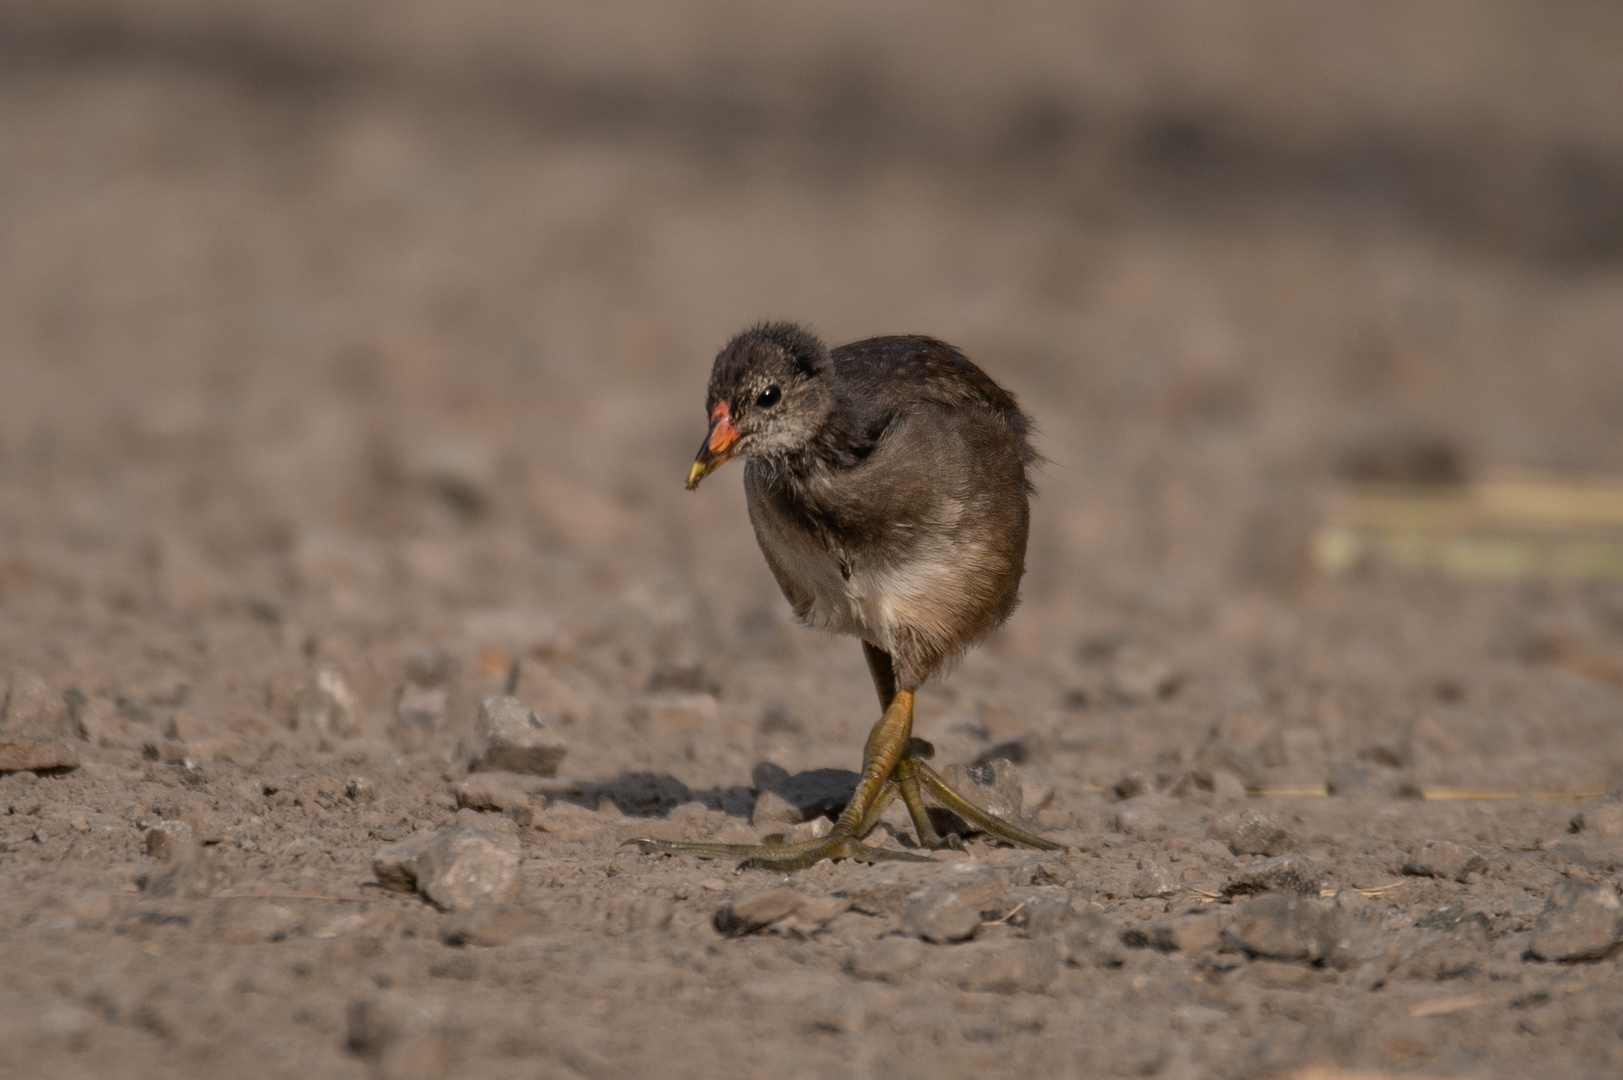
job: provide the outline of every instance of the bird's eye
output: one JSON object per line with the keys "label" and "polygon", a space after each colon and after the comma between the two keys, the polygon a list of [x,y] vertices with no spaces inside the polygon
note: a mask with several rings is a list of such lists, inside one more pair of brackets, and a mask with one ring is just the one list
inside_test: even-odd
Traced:
{"label": "bird's eye", "polygon": [[762,408],[770,408],[774,406],[781,400],[782,395],[779,386],[774,385],[766,388],[757,398],[756,405]]}

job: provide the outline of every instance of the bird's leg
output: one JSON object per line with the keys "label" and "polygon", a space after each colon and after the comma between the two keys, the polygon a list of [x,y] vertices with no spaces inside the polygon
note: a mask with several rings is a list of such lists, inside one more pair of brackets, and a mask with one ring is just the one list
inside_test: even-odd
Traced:
{"label": "bird's leg", "polygon": [[[922,794],[927,793],[938,803],[978,829],[1013,843],[1045,850],[1057,850],[1063,846],[1029,833],[985,811],[948,786],[938,773],[924,761],[935,753],[929,742],[910,738],[892,776],[913,821],[921,847],[932,850],[945,848],[962,849],[962,839],[954,833],[941,837],[930,818]],[[888,652],[864,641],[864,652],[882,707],[888,710],[897,691],[893,660]]]}
{"label": "bird's leg", "polygon": [[929,861],[925,856],[897,850],[871,847],[860,841],[872,829],[885,805],[896,796],[899,785],[891,776],[908,747],[911,733],[913,692],[898,690],[866,741],[862,775],[841,816],[827,836],[817,840],[791,844],[734,845],[682,842],[642,838],[631,841],[643,852],[686,853],[715,858],[740,858],[740,868],[768,869],[787,872],[807,868],[825,859],[854,859],[860,861]]}

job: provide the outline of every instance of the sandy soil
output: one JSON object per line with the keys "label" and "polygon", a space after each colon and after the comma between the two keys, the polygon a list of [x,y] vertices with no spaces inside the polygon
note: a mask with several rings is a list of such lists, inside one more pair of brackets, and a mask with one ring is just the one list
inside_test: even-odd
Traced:
{"label": "sandy soil", "polygon": [[[1612,1077],[1623,1073],[1623,952],[1609,944],[1623,852],[1623,687],[1539,642],[1578,642],[1589,657],[1623,651],[1623,584],[1315,575],[1303,554],[1321,495],[1348,447],[1401,430],[1434,433],[1478,464],[1623,473],[1623,155],[1617,154],[1623,18],[1614,4],[1327,7],[1260,3],[1222,23],[1203,5],[667,5],[637,13],[594,5],[121,2],[8,4],[0,24],[0,745],[78,767],[0,774],[0,1073],[10,1076],[1278,1076]],[[1023,397],[1045,454],[1023,605],[1007,627],[919,700],[919,728],[949,765],[1015,764],[1000,793],[1068,850],[1033,854],[974,841],[930,867],[824,865],[788,878],[622,847],[638,835],[747,841],[795,827],[794,784],[839,783],[876,712],[857,645],[795,627],[750,537],[736,467],[684,493],[711,356],[735,329],[766,316],[805,320],[834,341],[907,331],[948,338]],[[377,881],[374,854],[458,823],[518,852],[519,891],[504,908],[449,912]],[[556,777],[468,773],[480,700],[519,696],[569,748]],[[1520,794],[1508,799],[1416,799],[1449,787]],[[1298,860],[1259,885],[1246,876],[1272,856]]]}

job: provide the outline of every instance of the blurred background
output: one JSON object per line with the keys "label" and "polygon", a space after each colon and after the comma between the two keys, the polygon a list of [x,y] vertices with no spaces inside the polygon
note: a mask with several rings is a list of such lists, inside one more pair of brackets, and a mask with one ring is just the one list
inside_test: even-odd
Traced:
{"label": "blurred background", "polygon": [[[406,739],[401,687],[442,678],[420,650],[438,649],[470,680],[505,677],[512,656],[547,657],[598,717],[569,760],[586,774],[640,763],[619,739],[629,698],[672,689],[711,696],[770,744],[685,749],[695,783],[741,777],[755,759],[844,764],[872,708],[855,647],[794,629],[750,537],[735,469],[689,496],[681,481],[704,430],[703,388],[713,354],[739,328],[766,317],[802,320],[832,342],[915,331],[948,339],[1017,392],[1038,421],[1045,456],[1024,610],[930,707],[984,742],[1010,710],[1123,761],[1218,724],[1238,746],[1274,739],[1320,778],[1324,761],[1436,715],[1434,780],[1538,770],[1544,739],[1601,733],[1616,685],[1552,668],[1523,644],[1551,624],[1600,654],[1623,645],[1623,595],[1604,581],[1469,584],[1371,571],[1347,580],[1316,575],[1305,554],[1324,487],[1351,456],[1422,446],[1459,466],[1623,471],[1623,7],[1609,1],[1185,2],[518,3],[511,0],[9,0],[0,10],[0,652],[61,688],[118,704],[105,739],[239,740]],[[325,663],[343,670],[342,723],[310,718],[310,678]],[[1139,702],[1133,726],[1107,710]]]}

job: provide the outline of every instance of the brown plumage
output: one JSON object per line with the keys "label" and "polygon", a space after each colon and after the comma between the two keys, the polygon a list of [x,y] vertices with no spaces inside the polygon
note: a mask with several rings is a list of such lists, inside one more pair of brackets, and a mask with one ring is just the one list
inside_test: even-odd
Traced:
{"label": "brown plumage", "polygon": [[923,336],[880,337],[830,349],[794,324],[772,322],[736,336],[716,357],[707,394],[710,431],[689,473],[689,488],[734,455],[747,457],[744,479],[751,522],[767,563],[798,617],[810,626],[861,638],[884,713],[866,743],[861,781],[827,839],[804,844],[736,846],[641,839],[642,850],[743,857],[745,864],[790,871],[826,858],[917,858],[861,843],[890,799],[904,798],[923,847],[957,846],[959,837],[937,833],[924,800],[926,795],[976,828],[1010,842],[1045,848],[1056,846],[968,802],[925,763],[933,750],[911,736],[914,692],[925,680],[1004,622],[1016,606],[1029,528],[1030,421],[1009,394],[951,345]]}

